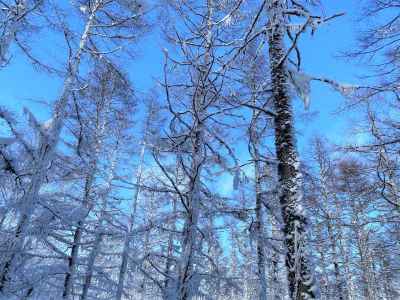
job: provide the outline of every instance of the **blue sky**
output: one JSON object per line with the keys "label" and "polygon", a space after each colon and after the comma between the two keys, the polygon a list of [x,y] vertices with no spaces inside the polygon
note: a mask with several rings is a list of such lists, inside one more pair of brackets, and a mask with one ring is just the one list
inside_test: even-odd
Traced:
{"label": "blue sky", "polygon": [[[356,19],[360,17],[359,12],[359,1],[350,1],[340,0],[338,1],[324,1],[326,14],[331,15],[338,12],[346,12],[346,15],[331,21],[323,27],[313,36],[307,35],[303,37],[301,45],[303,60],[303,65],[305,72],[312,75],[330,78],[345,84],[356,84],[360,81],[358,77],[366,70],[354,61],[339,57],[344,51],[348,51],[354,47],[357,33],[357,28]],[[312,90],[310,112],[317,112],[318,116],[312,119],[308,122],[302,122],[298,121],[299,131],[303,137],[299,136],[299,145],[301,149],[307,148],[307,143],[314,134],[319,134],[327,137],[334,142],[341,143],[355,137],[349,130],[351,123],[360,117],[354,112],[337,112],[344,103],[343,97],[338,93],[322,83],[314,82],[312,85]],[[298,115],[302,108],[298,108]]]}
{"label": "blue sky", "polygon": [[[355,20],[358,16],[358,1],[325,1],[324,8],[326,15],[344,11],[346,15],[337,19],[322,27],[312,36],[305,34],[301,41],[303,67],[305,72],[313,75],[328,77],[344,83],[358,83],[357,76],[364,70],[359,66],[353,63],[337,57],[341,51],[350,49],[355,41]],[[0,80],[3,84],[0,93],[0,103],[20,114],[23,106],[27,106],[41,119],[46,119],[50,113],[47,107],[38,102],[43,101],[51,101],[57,98],[60,91],[61,82],[59,78],[34,70],[27,60],[16,52],[10,65],[0,71]],[[306,150],[310,138],[316,134],[327,136],[335,142],[342,142],[350,135],[346,133],[351,120],[349,113],[334,114],[343,102],[343,97],[330,88],[319,83],[313,83],[309,113],[317,113],[306,122],[299,117],[297,121],[299,136],[299,144],[300,150]],[[138,45],[136,61],[128,62],[126,66],[135,85],[137,90],[144,92],[154,85],[154,78],[159,77],[161,73],[163,60],[162,46],[163,40],[155,33],[146,36]],[[50,56],[56,56],[56,47],[51,44],[55,41],[35,41],[42,43]],[[297,115],[300,116],[305,113],[304,109],[300,101],[295,101]],[[351,116],[357,118],[357,115]]]}

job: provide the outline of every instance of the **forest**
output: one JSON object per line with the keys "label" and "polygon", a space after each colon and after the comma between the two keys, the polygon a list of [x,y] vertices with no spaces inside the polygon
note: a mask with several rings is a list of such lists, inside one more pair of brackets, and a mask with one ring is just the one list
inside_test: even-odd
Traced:
{"label": "forest", "polygon": [[399,300],[400,294],[400,0],[0,0],[0,299],[21,300],[355,300]]}

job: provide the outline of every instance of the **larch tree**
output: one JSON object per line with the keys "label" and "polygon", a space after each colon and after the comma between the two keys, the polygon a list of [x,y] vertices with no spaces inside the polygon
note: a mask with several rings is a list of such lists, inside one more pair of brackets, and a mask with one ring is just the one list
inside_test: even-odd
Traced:
{"label": "larch tree", "polygon": [[[140,5],[136,4],[120,3],[100,0],[83,3],[80,9],[83,15],[84,23],[80,34],[77,40],[71,40],[66,25],[62,24],[69,49],[69,55],[61,94],[54,105],[52,117],[47,123],[41,124],[28,112],[30,120],[39,136],[38,144],[33,151],[32,156],[31,179],[27,184],[26,191],[21,200],[22,205],[14,231],[14,236],[9,251],[9,255],[4,259],[0,274],[0,291],[3,291],[5,285],[9,278],[13,263],[22,250],[25,239],[29,236],[27,228],[38,204],[40,191],[43,185],[50,165],[54,158],[57,146],[66,116],[66,108],[72,96],[73,89],[77,87],[80,66],[82,61],[82,57],[86,55],[99,59],[108,60],[107,56],[111,56],[121,48],[117,45],[111,50],[109,45],[104,46],[104,39],[112,41],[116,38],[123,43],[127,40],[137,39],[137,35],[131,35],[138,27],[142,26],[141,19],[143,12]],[[73,42],[77,42],[77,46],[73,49]],[[119,8],[120,12],[114,12]]]}
{"label": "larch tree", "polygon": [[[320,27],[343,14],[326,15],[318,0],[165,0],[161,1],[121,0],[0,0],[0,75],[13,79],[21,68],[32,67],[50,81],[39,82],[21,77],[0,92],[15,102],[0,104],[0,297],[14,300],[77,299],[252,300],[257,299],[398,300],[400,287],[399,148],[398,0],[361,0],[359,44],[349,54],[363,62],[362,74],[372,75],[357,86],[341,84],[331,79],[307,74],[314,66],[302,62],[311,40],[303,38],[305,34],[320,35]],[[360,122],[349,129],[350,139],[317,137],[308,143],[309,128],[303,131],[297,100],[302,100],[306,109],[310,106],[311,88],[314,81],[324,83],[345,96],[344,107],[355,110]],[[10,94],[34,97],[25,110]],[[141,38],[150,28],[154,29],[147,37]],[[155,75],[155,85],[147,75]]]}
{"label": "larch tree", "polygon": [[269,51],[271,79],[275,113],[275,144],[278,163],[278,173],[280,188],[280,194],[279,199],[282,209],[285,243],[287,249],[286,264],[287,268],[290,294],[292,299],[313,299],[317,297],[312,267],[308,257],[307,238],[307,219],[303,206],[302,177],[300,169],[300,163],[297,151],[293,115],[293,110],[288,88],[289,84],[287,62],[288,50],[285,45],[285,35],[288,25],[286,1],[272,0],[268,4],[269,18]]}

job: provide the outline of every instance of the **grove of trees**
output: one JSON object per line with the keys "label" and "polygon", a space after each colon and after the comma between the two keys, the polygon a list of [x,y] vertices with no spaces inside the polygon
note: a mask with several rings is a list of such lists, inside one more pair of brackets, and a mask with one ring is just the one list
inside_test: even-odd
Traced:
{"label": "grove of trees", "polygon": [[[324,65],[324,74],[313,74],[304,68],[304,59],[311,46],[323,53],[326,45],[313,43],[313,35],[326,34],[325,28],[338,26],[347,12],[341,9],[340,1],[292,0],[0,0],[0,72],[9,74],[0,84],[0,299],[73,300],[107,299],[220,300],[232,299],[283,300],[397,300],[400,296],[400,0],[359,0],[354,18],[354,45],[335,59],[356,62],[361,66],[362,74],[351,84],[345,84]],[[347,129],[354,139],[338,140],[327,134],[304,139],[298,119],[308,112],[316,85],[340,95],[341,114],[357,119]],[[30,95],[27,81],[36,88],[29,100],[5,98],[5,86],[18,81],[18,93]],[[148,68],[159,70],[146,85],[141,79]],[[25,79],[21,66],[32,70]],[[330,38],[341,44],[341,36],[333,34]],[[147,43],[159,48],[142,51]],[[307,126],[327,126],[313,123],[311,116]],[[323,60],[306,63],[323,65]],[[305,151],[297,145],[306,144]]]}

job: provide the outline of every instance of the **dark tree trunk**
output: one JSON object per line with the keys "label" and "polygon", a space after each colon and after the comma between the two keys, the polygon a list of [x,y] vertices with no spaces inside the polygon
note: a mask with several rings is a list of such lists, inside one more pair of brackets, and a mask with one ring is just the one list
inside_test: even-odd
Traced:
{"label": "dark tree trunk", "polygon": [[299,161],[295,141],[293,122],[293,115],[290,97],[288,91],[288,81],[286,65],[283,60],[287,51],[284,46],[284,33],[286,29],[286,21],[283,13],[284,7],[284,0],[272,0],[270,7],[270,17],[271,31],[269,37],[269,54],[271,66],[271,74],[274,104],[276,113],[275,122],[275,141],[276,153],[278,161],[278,174],[280,186],[280,194],[279,199],[281,207],[284,225],[285,243],[287,250],[286,259],[289,287],[289,292],[293,300],[315,299],[314,281],[307,256],[306,237],[307,220],[302,209],[302,177],[299,168]]}
{"label": "dark tree trunk", "polygon": [[[65,277],[64,282],[63,299],[67,299],[70,297],[71,291],[73,284],[73,276],[77,265],[79,248],[81,240],[84,223],[84,218],[77,223],[77,227],[74,233],[73,242],[70,255],[68,258],[68,270]],[[96,169],[96,162],[94,159],[91,163],[89,172],[86,177],[84,190],[85,192],[83,201],[84,207],[88,210],[87,215],[89,212],[90,208],[90,195],[93,181],[94,177],[94,173]]]}
{"label": "dark tree trunk", "polygon": [[68,258],[68,271],[66,274],[64,281],[63,299],[68,299],[69,296],[71,292],[73,276],[74,271],[76,267],[78,253],[80,240],[81,238],[81,227],[83,224],[83,222],[78,222],[77,228],[75,231],[74,236],[74,240],[71,251],[71,255]]}

